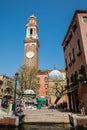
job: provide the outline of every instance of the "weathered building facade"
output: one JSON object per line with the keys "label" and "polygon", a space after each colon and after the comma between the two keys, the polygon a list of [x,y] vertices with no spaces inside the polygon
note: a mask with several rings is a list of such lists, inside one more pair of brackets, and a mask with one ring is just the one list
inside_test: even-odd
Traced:
{"label": "weathered building facade", "polygon": [[0,98],[5,97],[3,96],[8,96],[9,98],[9,96],[12,97],[13,97],[14,91],[15,80],[5,75],[0,75],[0,79],[3,83],[0,87]]}
{"label": "weathered building facade", "polygon": [[69,101],[69,105],[70,111],[79,112],[79,103],[81,99],[84,102],[85,106],[86,114],[87,112],[87,107],[86,103],[87,93],[87,83],[86,85],[87,79],[87,10],[77,10],[74,15],[72,19],[71,23],[69,27],[63,42],[62,44],[64,52],[65,66],[67,82],[68,95]]}

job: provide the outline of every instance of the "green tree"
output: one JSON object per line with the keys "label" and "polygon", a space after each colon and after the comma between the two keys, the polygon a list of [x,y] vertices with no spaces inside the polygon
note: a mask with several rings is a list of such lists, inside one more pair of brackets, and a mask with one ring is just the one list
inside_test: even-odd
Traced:
{"label": "green tree", "polygon": [[55,103],[57,103],[57,102],[61,97],[64,91],[65,91],[65,86],[64,88],[65,81],[61,80],[63,81],[59,81],[57,80],[56,79],[54,88],[55,90],[55,94],[56,98]]}
{"label": "green tree", "polygon": [[64,90],[65,92],[65,87],[64,87],[66,84],[66,80],[65,79],[61,80],[60,80],[57,78],[54,79],[56,80],[52,80],[50,84],[50,91],[49,89],[50,93],[49,91],[50,95],[55,95],[56,97],[55,104],[56,104],[58,100],[62,97]]}
{"label": "green tree", "polygon": [[35,91],[36,92],[38,88],[38,84],[37,75],[37,70],[33,67],[29,67],[24,65],[20,67],[18,73],[19,71],[19,84],[21,88],[21,90],[22,92],[27,89],[31,89]]}

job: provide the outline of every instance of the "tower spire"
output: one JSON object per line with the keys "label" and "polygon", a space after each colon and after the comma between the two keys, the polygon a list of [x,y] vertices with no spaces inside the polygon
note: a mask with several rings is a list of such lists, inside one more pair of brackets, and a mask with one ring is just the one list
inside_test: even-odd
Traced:
{"label": "tower spire", "polygon": [[35,18],[36,20],[35,14],[34,16],[34,12],[32,12],[32,16],[31,14],[30,18]]}

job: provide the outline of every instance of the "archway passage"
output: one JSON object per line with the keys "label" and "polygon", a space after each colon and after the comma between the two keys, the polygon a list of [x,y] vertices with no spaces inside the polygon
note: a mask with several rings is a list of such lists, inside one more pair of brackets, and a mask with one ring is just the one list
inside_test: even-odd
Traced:
{"label": "archway passage", "polygon": [[69,105],[69,110],[76,113],[79,112],[79,100],[77,90],[74,91],[70,93],[68,93]]}

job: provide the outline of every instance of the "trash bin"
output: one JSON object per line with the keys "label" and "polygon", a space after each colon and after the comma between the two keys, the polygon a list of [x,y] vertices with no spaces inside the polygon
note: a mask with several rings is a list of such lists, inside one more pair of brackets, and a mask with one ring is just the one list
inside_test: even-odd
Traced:
{"label": "trash bin", "polygon": [[38,109],[41,109],[42,105],[42,102],[40,101],[38,101]]}

